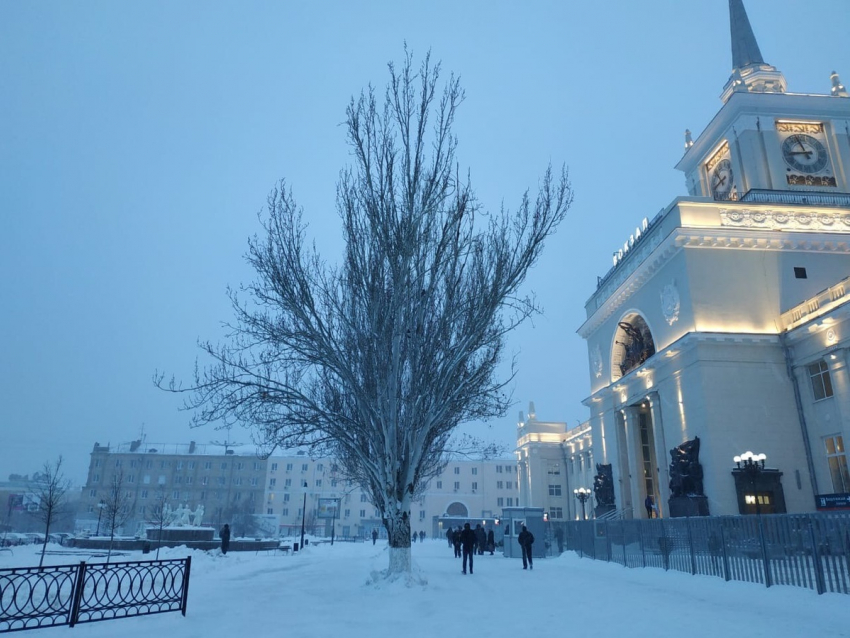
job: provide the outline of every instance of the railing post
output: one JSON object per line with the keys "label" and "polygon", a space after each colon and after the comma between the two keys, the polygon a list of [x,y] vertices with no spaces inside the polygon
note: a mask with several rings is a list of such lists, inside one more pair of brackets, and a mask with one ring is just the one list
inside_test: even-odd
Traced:
{"label": "railing post", "polygon": [[81,561],[77,569],[71,601],[71,608],[69,614],[69,626],[74,627],[78,619],[85,580],[86,570],[86,565],[85,561]]}
{"label": "railing post", "polygon": [[722,552],[724,571],[724,577],[727,582],[731,579],[729,560],[724,527],[722,518],[719,523]]}
{"label": "railing post", "polygon": [[818,542],[818,537],[815,533],[814,526],[814,520],[810,514],[807,519],[812,545],[812,557],[818,594],[822,594],[826,592],[825,580]]}
{"label": "railing post", "polygon": [[605,533],[607,553],[607,562],[612,562],[612,556],[611,541],[609,531],[609,524],[607,519],[604,524],[605,526]]}
{"label": "railing post", "polygon": [[643,536],[643,530],[644,526],[642,520],[637,522],[638,527],[639,543],[641,552],[642,560],[642,565],[645,569],[646,565],[646,557]]}
{"label": "railing post", "polygon": [[664,519],[660,519],[661,533],[659,540],[659,548],[662,554],[665,571],[669,570],[669,555],[672,549],[669,545],[669,540],[667,537],[664,523]]}
{"label": "railing post", "polygon": [[686,519],[686,527],[688,536],[688,540],[690,552],[691,563],[692,571],[692,575],[696,575],[696,568],[695,551],[692,530],[690,522],[690,515]]}
{"label": "railing post", "polygon": [[187,608],[190,571],[191,563],[191,556],[187,556],[186,558],[184,571],[182,588],[181,611],[182,615],[185,617]]}
{"label": "railing post", "polygon": [[766,587],[771,587],[771,582],[769,558],[764,531],[763,519],[761,515],[757,515],[757,519],[760,541],[762,552],[765,583]]}

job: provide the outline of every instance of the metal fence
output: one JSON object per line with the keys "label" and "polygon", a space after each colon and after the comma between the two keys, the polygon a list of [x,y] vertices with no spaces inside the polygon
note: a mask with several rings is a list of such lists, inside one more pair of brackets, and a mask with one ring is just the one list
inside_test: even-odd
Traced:
{"label": "metal fence", "polygon": [[[821,594],[828,592],[850,594],[850,514],[822,514],[709,517],[641,520],[583,521],[551,524],[561,527],[564,549],[578,552],[581,556],[618,563],[628,567],[653,567],[721,577],[730,580],[762,583],[767,586],[786,585],[810,588]],[[553,526],[552,537],[558,536],[557,528]]]}
{"label": "metal fence", "polygon": [[0,633],[44,627],[75,624],[174,611],[186,612],[191,556],[184,559],[89,564],[82,562],[76,565],[0,569]]}

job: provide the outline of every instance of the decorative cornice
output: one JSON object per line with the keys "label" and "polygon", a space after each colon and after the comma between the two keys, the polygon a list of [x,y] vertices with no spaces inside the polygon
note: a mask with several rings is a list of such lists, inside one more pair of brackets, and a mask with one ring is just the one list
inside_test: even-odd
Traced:
{"label": "decorative cornice", "polygon": [[[791,250],[801,252],[825,252],[850,254],[850,229],[843,232],[840,237],[829,237],[830,233],[838,235],[838,231],[825,231],[810,225],[805,229],[810,234],[794,236],[803,229],[795,231],[785,228],[781,229],[765,226],[757,228],[742,225],[702,228],[678,228],[664,239],[653,253],[631,272],[625,273],[620,282],[620,277],[610,283],[619,285],[608,298],[598,297],[599,308],[576,332],[585,340],[620,308],[667,262],[683,248],[725,248],[729,249],[771,251]],[[760,228],[771,234],[754,234]],[[776,230],[789,231],[790,235],[777,234]],[[818,219],[825,214],[818,213]],[[804,213],[792,213],[799,216]],[[799,217],[795,223],[800,223]]]}
{"label": "decorative cornice", "polygon": [[724,209],[719,212],[722,226],[755,229],[762,228],[770,230],[799,231],[814,231],[830,233],[850,233],[850,213],[832,212],[813,212],[809,210],[754,210],[735,208],[737,209]]}

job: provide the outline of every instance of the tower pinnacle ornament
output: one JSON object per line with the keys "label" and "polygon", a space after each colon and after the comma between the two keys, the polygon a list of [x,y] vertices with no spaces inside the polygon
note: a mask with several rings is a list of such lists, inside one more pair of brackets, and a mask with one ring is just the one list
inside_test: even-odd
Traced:
{"label": "tower pinnacle ornament", "polygon": [[841,84],[839,76],[837,72],[833,71],[830,77],[832,83],[831,94],[834,97],[850,97],[850,96],[844,86]]}
{"label": "tower pinnacle ornament", "polygon": [[784,93],[787,85],[784,76],[774,67],[766,63],[763,58],[743,4],[743,0],[729,0],[730,28],[733,71],[724,88],[721,98],[725,104],[735,92]]}

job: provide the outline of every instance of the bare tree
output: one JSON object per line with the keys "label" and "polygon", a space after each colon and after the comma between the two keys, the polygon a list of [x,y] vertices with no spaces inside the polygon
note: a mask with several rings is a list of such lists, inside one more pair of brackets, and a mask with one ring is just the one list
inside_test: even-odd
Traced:
{"label": "bare tree", "polygon": [[171,517],[171,508],[168,493],[164,488],[160,488],[156,493],[155,502],[150,508],[150,516],[149,520],[154,526],[158,528],[158,535],[156,555],[158,561],[162,538],[163,528],[170,523]]}
{"label": "bare tree", "polygon": [[116,531],[124,526],[132,515],[135,503],[130,491],[125,488],[125,478],[123,470],[120,470],[113,475],[104,497],[102,515],[110,536],[110,542],[106,562],[109,562],[113,548]]}
{"label": "bare tree", "polygon": [[65,478],[62,469],[63,459],[61,455],[55,462],[45,462],[43,466],[43,472],[36,477],[32,491],[32,498],[36,503],[36,507],[30,512],[32,516],[44,524],[44,537],[39,564],[39,568],[42,567],[50,530],[56,519],[64,513],[66,495],[70,487],[70,481]]}
{"label": "bare tree", "polygon": [[526,192],[515,212],[485,213],[477,202],[468,177],[461,181],[456,168],[453,123],[464,93],[454,75],[439,89],[440,66],[426,57],[417,70],[409,53],[400,69],[391,64],[382,106],[371,86],[347,107],[347,135],[355,165],[343,170],[336,191],[346,248],[341,266],[330,266],[305,242],[306,228],[293,196],[283,181],[269,196],[267,216],[260,216],[266,233],[250,241],[247,258],[258,274],[254,284],[240,288],[249,301],[230,291],[236,320],[224,345],[200,344],[213,363],[197,370],[192,388],[182,388],[173,379],[166,389],[191,393],[185,408],[195,410],[194,424],[239,424],[252,429],[257,443],[275,447],[311,446],[311,453],[331,455],[369,493],[387,528],[390,550],[388,577],[410,571],[410,507],[413,500],[445,464],[445,451],[458,424],[503,416],[511,402],[505,388],[514,373],[498,375],[507,333],[538,310],[534,298],[520,293],[520,287],[541,253],[544,241],[564,218],[573,197],[565,169],[557,178],[548,168],[533,202]]}

